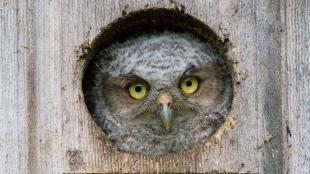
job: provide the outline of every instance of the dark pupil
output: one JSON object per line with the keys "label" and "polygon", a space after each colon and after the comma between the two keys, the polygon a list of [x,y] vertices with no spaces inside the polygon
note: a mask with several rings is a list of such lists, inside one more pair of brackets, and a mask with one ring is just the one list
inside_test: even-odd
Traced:
{"label": "dark pupil", "polygon": [[186,86],[190,87],[192,84],[192,82],[188,80],[187,82],[186,80]]}
{"label": "dark pupil", "polygon": [[142,87],[140,86],[135,86],[135,91],[137,92],[141,92],[142,91]]}

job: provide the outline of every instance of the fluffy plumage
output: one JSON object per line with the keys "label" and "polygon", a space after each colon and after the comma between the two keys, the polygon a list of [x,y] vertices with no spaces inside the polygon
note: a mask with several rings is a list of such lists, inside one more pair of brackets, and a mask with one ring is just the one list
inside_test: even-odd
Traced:
{"label": "fluffy plumage", "polygon": [[[87,89],[85,96],[90,109],[91,115],[106,134],[108,138],[114,142],[119,149],[126,151],[140,152],[146,154],[162,155],[163,154],[179,152],[205,143],[212,134],[224,121],[230,107],[232,96],[232,89],[230,76],[223,59],[209,44],[190,34],[186,33],[162,32],[153,32],[155,33],[143,34],[130,38],[121,43],[115,43],[107,48],[100,50],[93,63],[97,66],[93,73],[93,85]],[[160,126],[159,119],[156,115],[158,108],[156,101],[160,92],[165,92],[172,96],[174,101],[173,109],[174,115],[171,127],[171,132],[168,133]],[[150,89],[148,95],[142,100],[133,100],[128,94],[126,86],[129,82],[137,79],[142,80],[149,84]],[[180,92],[179,81],[185,75],[194,75],[200,78],[200,85],[196,94],[192,96],[187,96]]]}

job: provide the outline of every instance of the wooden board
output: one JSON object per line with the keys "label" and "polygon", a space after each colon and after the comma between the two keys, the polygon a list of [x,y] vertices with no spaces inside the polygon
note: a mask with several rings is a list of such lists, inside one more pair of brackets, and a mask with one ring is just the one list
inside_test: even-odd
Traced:
{"label": "wooden board", "polygon": [[[198,0],[194,1],[178,0],[78,0],[70,1],[54,0],[46,1],[24,0],[1,0],[0,5],[0,110],[0,173],[123,173],[145,172],[150,173],[162,172],[177,173],[225,172],[242,173],[299,173],[310,173],[310,86],[310,4],[309,0],[289,0],[283,1],[251,0]],[[225,130],[217,134],[213,141],[204,147],[179,154],[157,157],[117,152],[113,145],[105,140],[103,134],[91,118],[84,103],[81,82],[86,61],[77,56],[84,53],[80,46],[90,44],[103,27],[126,13],[146,8],[180,8],[209,25],[223,39],[228,38],[233,44],[227,55],[234,62],[235,92],[232,117],[233,124],[226,124]]]}

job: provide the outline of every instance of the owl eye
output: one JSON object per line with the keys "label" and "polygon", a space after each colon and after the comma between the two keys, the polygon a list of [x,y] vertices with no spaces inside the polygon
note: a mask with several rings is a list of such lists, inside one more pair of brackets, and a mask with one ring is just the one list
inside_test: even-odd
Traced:
{"label": "owl eye", "polygon": [[187,77],[182,78],[180,82],[180,87],[183,92],[183,93],[188,94],[192,94],[196,92],[198,90],[199,84],[197,77],[193,76],[185,76]]}
{"label": "owl eye", "polygon": [[146,95],[148,91],[148,87],[145,83],[141,82],[134,82],[130,84],[129,85],[128,89],[130,96],[134,99],[139,100],[144,98]]}

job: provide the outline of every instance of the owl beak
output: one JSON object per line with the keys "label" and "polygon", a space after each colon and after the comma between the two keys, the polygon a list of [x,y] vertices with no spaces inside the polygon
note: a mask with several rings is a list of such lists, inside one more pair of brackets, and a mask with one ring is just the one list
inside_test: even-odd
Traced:
{"label": "owl beak", "polygon": [[160,117],[163,124],[165,128],[166,132],[169,132],[170,131],[170,127],[172,118],[172,109],[170,108],[169,107],[167,104],[163,104],[161,109],[160,112]]}
{"label": "owl beak", "polygon": [[173,112],[171,108],[173,103],[172,97],[170,95],[166,94],[160,94],[159,98],[158,98],[157,102],[160,107],[159,115],[162,122],[167,133],[168,132],[170,131],[172,118]]}

